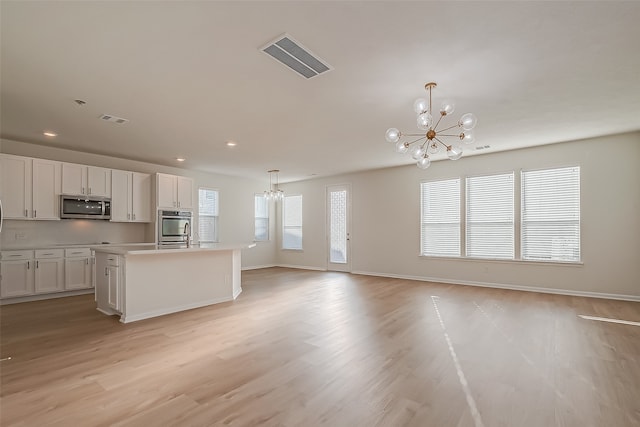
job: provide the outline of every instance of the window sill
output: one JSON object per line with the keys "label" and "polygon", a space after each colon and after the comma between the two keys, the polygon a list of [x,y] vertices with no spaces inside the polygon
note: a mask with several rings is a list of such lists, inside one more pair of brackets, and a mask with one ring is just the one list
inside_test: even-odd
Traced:
{"label": "window sill", "polygon": [[585,264],[582,260],[578,261],[562,261],[554,260],[550,261],[534,260],[510,259],[475,258],[469,257],[438,256],[426,255],[418,255],[419,258],[431,260],[456,261],[470,262],[495,263],[513,264],[532,265],[559,266],[581,267]]}

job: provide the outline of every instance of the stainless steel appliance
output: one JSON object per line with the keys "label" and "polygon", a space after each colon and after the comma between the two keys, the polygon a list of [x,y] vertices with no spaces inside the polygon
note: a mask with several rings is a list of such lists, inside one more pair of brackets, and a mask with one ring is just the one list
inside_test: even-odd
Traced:
{"label": "stainless steel appliance", "polygon": [[111,219],[111,200],[107,198],[98,197],[78,196],[60,195],[60,218],[90,219],[107,220]]}
{"label": "stainless steel appliance", "polygon": [[158,213],[158,245],[171,245],[187,243],[187,241],[191,239],[192,213],[191,211],[172,211],[160,210]]}

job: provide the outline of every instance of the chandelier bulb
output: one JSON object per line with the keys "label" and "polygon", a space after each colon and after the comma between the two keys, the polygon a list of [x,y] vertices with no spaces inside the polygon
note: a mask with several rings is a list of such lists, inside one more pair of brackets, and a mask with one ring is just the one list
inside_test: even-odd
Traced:
{"label": "chandelier bulb", "polygon": [[391,143],[396,143],[400,139],[401,135],[400,131],[398,129],[394,128],[390,128],[386,130],[385,138],[386,140]]}
{"label": "chandelier bulb", "polygon": [[415,100],[414,105],[414,111],[419,115],[423,113],[428,112],[430,108],[426,99],[422,98],[419,98]]}
{"label": "chandelier bulb", "polygon": [[460,138],[464,144],[471,144],[476,141],[475,140],[475,136],[473,131],[471,129],[460,134]]}
{"label": "chandelier bulb", "polygon": [[425,155],[425,156],[418,160],[417,165],[420,169],[427,169],[430,165],[431,162],[430,161],[429,157]]}
{"label": "chandelier bulb", "polygon": [[449,145],[451,146],[447,146],[447,156],[452,160],[457,160],[461,157],[463,153],[462,148],[458,145]]}
{"label": "chandelier bulb", "polygon": [[433,122],[433,120],[432,115],[428,112],[423,112],[417,116],[417,127],[422,130],[429,130]]}
{"label": "chandelier bulb", "polygon": [[465,130],[469,130],[473,129],[476,125],[477,123],[477,119],[475,115],[471,113],[465,113],[460,119],[458,123],[458,125],[464,129]]}
{"label": "chandelier bulb", "polygon": [[440,110],[441,115],[445,116],[453,113],[455,109],[455,105],[452,101],[448,100],[446,100],[442,102]]}
{"label": "chandelier bulb", "polygon": [[405,142],[399,141],[398,141],[395,146],[396,153],[397,152],[403,154],[407,152],[409,147],[409,144]]}

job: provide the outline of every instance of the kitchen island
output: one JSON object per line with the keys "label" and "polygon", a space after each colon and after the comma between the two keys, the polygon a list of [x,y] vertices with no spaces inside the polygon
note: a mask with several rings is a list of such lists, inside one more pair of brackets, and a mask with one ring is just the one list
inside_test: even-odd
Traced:
{"label": "kitchen island", "polygon": [[248,244],[204,244],[188,247],[174,247],[166,248],[153,245],[95,247],[96,263],[96,298],[97,308],[100,312],[110,315],[119,315],[121,322],[126,323],[233,300],[241,293],[241,250],[254,247],[255,243]]}

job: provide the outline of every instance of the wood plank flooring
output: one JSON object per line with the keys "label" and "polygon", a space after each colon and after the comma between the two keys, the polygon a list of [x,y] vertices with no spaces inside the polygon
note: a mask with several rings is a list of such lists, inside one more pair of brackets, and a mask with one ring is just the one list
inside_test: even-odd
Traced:
{"label": "wood plank flooring", "polygon": [[429,283],[336,273],[275,268],[243,272],[243,292],[236,301],[125,325],[96,311],[92,295],[4,306],[0,308],[1,358],[12,357],[0,363],[0,425],[8,426],[383,426],[596,426],[640,426],[640,326],[608,323],[578,318],[583,315],[640,322],[640,304],[635,303]]}

